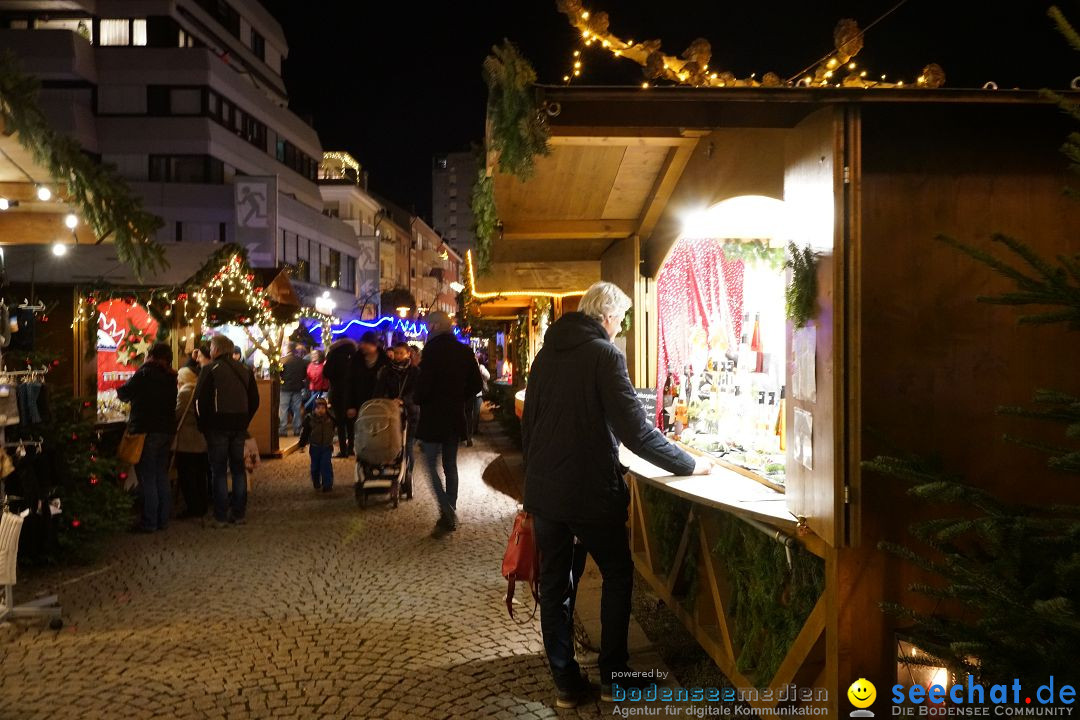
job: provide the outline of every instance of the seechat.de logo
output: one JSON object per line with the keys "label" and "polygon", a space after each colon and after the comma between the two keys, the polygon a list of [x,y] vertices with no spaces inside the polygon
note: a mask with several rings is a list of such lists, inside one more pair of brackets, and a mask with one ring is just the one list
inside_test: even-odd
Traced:
{"label": "seechat.de logo", "polygon": [[851,704],[857,709],[849,713],[849,716],[854,718],[869,717],[874,717],[874,712],[868,709],[874,702],[876,698],[876,688],[872,683],[864,678],[860,678],[849,686],[847,693],[848,698]]}

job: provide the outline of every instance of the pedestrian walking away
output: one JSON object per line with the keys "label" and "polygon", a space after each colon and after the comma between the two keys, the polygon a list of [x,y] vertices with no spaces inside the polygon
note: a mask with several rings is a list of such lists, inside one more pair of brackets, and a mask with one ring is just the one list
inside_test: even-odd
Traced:
{"label": "pedestrian walking away", "polygon": [[311,482],[315,490],[328,493],[333,489],[334,476],[332,463],[333,445],[337,422],[328,409],[328,404],[325,398],[320,398],[314,401],[313,410],[304,419],[298,445],[302,448],[309,445],[310,469]]}
{"label": "pedestrian walking away", "polygon": [[649,422],[629,380],[625,357],[612,341],[632,303],[613,283],[600,282],[587,289],[576,312],[566,313],[550,327],[531,368],[522,421],[523,454],[526,471],[524,508],[534,516],[534,530],[540,557],[540,606],[543,641],[561,708],[575,707],[591,688],[574,657],[573,610],[583,551],[592,556],[602,574],[600,671],[601,699],[611,700],[613,677],[623,686],[629,670],[627,644],[633,582],[633,565],[626,529],[629,493],[618,457],[620,442],[640,457],[677,476],[708,473],[713,463],[705,457],[697,460],[673,444]]}
{"label": "pedestrian walking away", "polygon": [[300,347],[295,343],[291,343],[287,354],[282,365],[279,410],[279,437],[286,437],[290,426],[289,421],[290,413],[292,418],[293,435],[299,435],[302,417],[301,412],[303,401],[303,393],[307,384],[307,374],[308,362],[302,357]]}
{"label": "pedestrian walking away", "polygon": [[[420,420],[417,432],[433,492],[438,502],[440,515],[433,534],[437,536],[456,529],[458,484],[457,453],[459,443],[467,437],[466,406],[482,388],[482,381],[477,362],[471,350],[454,337],[450,317],[440,310],[427,315],[428,341],[423,350],[415,398],[420,407]],[[437,463],[441,454],[445,483],[439,476]]]}
{"label": "pedestrian walking away", "polygon": [[[213,486],[214,527],[225,527],[230,519],[237,524],[246,523],[247,489],[247,476],[245,466],[245,443],[248,426],[259,406],[258,388],[252,371],[232,358],[233,342],[224,335],[215,335],[211,340],[210,346],[213,362],[201,373],[195,392],[195,400],[198,426],[206,438]],[[228,482],[230,473],[232,480],[231,505]]]}
{"label": "pedestrian walking away", "polygon": [[117,388],[117,398],[131,404],[128,429],[132,434],[145,434],[142,454],[135,466],[143,503],[141,520],[136,529],[147,533],[166,529],[172,512],[172,493],[168,475],[170,450],[176,430],[174,411],[177,397],[177,374],[172,368],[172,349],[167,343],[156,343],[150,348],[145,362],[122,387]]}
{"label": "pedestrian walking away", "polygon": [[352,454],[353,435],[354,431],[353,423],[348,414],[352,360],[357,351],[356,345],[351,339],[342,338],[329,345],[323,367],[323,376],[329,384],[329,406],[338,423],[338,457],[346,457]]}
{"label": "pedestrian walking away", "polygon": [[178,372],[177,381],[179,388],[175,406],[176,432],[174,460],[181,492],[186,507],[180,518],[204,517],[208,509],[209,495],[209,466],[206,439],[198,428],[194,404],[198,373],[188,367],[184,367]]}

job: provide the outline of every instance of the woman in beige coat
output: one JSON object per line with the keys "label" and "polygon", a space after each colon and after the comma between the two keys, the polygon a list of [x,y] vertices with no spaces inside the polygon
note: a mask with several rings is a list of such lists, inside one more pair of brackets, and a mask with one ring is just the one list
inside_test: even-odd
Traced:
{"label": "woman in beige coat", "polygon": [[178,372],[178,392],[176,410],[177,431],[176,438],[175,458],[179,484],[187,507],[181,518],[204,517],[208,509],[209,468],[206,441],[204,435],[198,430],[193,398],[198,377],[192,369],[185,367]]}

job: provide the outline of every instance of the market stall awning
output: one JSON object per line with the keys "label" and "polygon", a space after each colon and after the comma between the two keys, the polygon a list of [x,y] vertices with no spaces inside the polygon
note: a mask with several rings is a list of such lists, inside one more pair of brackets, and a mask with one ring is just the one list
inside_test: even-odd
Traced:
{"label": "market stall awning", "polygon": [[599,261],[530,262],[494,263],[486,274],[479,276],[474,272],[471,251],[467,256],[467,266],[472,294],[477,303],[476,308],[480,315],[493,318],[511,318],[528,308],[534,297],[565,297],[582,295],[589,286],[601,279]]}
{"label": "market stall awning", "polygon": [[565,127],[552,123],[551,154],[536,158],[535,173],[526,183],[504,173],[494,172],[495,200],[503,226],[501,236],[493,247],[494,263],[597,261],[614,242],[635,235],[650,234],[698,142],[699,132],[674,129],[661,132],[622,128]]}
{"label": "market stall awning", "polygon": [[116,286],[142,287],[156,287],[176,285],[186,282],[202,268],[222,246],[208,243],[162,243],[169,265],[167,269],[155,272],[147,271],[139,278],[129,265],[119,261],[115,245],[104,243],[100,245],[65,245],[66,253],[61,256],[54,255],[52,245],[0,244],[3,272],[8,282],[65,285],[105,283]]}

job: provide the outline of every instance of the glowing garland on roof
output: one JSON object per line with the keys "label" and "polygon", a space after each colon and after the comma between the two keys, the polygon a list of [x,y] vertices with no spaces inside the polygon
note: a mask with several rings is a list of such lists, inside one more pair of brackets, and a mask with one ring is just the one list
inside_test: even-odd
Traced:
{"label": "glowing garland on roof", "polygon": [[579,290],[564,292],[557,292],[544,290],[481,292],[476,289],[472,256],[472,250],[467,250],[466,257],[468,270],[469,286],[472,290],[471,293],[474,298],[485,299],[504,297],[544,297],[563,298],[584,295],[585,290]]}
{"label": "glowing garland on roof", "polygon": [[[834,30],[834,50],[805,71],[785,80],[774,72],[767,72],[759,79],[754,72],[747,78],[738,78],[730,71],[709,70],[712,57],[711,43],[703,38],[696,38],[679,57],[663,54],[660,40],[635,41],[621,39],[609,31],[610,18],[607,12],[586,10],[581,0],[556,0],[557,8],[581,34],[583,47],[588,48],[595,44],[615,57],[627,57],[642,66],[647,80],[641,84],[643,89],[649,88],[651,82],[662,81],[698,87],[825,87],[860,88],[936,88],[944,85],[945,73],[939,65],[932,63],[926,66],[913,83],[905,85],[904,81],[887,82],[884,74],[873,80],[867,71],[851,60],[862,49],[864,32],[853,19],[841,19]],[[583,50],[574,49],[569,72],[561,78],[567,84],[579,77],[584,67]]]}

